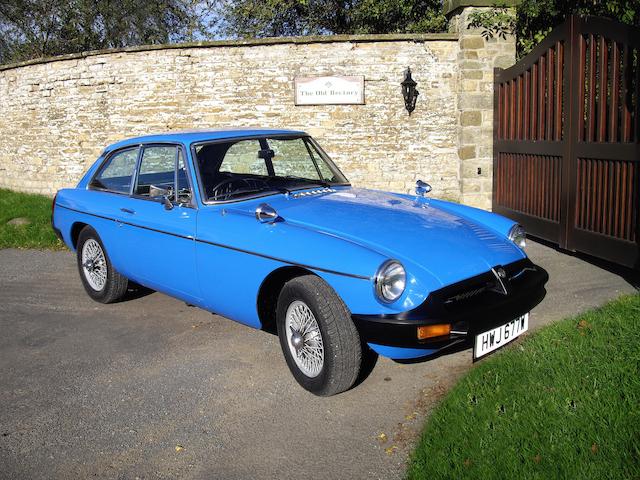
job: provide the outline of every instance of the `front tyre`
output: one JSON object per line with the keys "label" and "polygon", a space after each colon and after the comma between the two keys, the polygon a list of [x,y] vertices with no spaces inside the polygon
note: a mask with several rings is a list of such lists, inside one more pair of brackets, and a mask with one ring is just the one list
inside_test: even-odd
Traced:
{"label": "front tyre", "polygon": [[95,230],[89,226],[85,226],[79,235],[77,245],[77,262],[80,275],[85,290],[92,299],[102,303],[112,303],[121,299],[127,291],[128,282],[127,278],[119,274],[113,267],[100,238]]}
{"label": "front tyre", "polygon": [[288,366],[297,382],[308,391],[321,396],[330,396],[347,390],[354,384],[360,371],[362,360],[362,353],[360,337],[351,319],[350,313],[340,298],[325,281],[314,275],[305,275],[291,280],[285,284],[278,298],[277,311],[277,328],[281,346]]}

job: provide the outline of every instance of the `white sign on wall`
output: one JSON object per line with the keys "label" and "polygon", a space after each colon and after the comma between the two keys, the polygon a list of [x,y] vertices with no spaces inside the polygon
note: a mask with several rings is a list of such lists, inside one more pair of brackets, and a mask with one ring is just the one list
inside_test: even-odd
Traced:
{"label": "white sign on wall", "polygon": [[295,77],[295,105],[334,105],[357,104],[364,104],[364,76],[323,76],[319,77]]}

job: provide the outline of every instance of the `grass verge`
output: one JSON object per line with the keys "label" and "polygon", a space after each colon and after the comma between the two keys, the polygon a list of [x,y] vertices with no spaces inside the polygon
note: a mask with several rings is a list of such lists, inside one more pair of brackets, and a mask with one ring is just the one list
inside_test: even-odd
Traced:
{"label": "grass verge", "polygon": [[[43,195],[27,194],[4,189],[0,189],[0,248],[27,248],[50,249],[61,249],[65,246],[58,240],[53,231],[50,223],[52,199]],[[26,225],[10,225],[6,222],[16,218],[25,218],[30,222]]]}
{"label": "grass verge", "polygon": [[542,329],[523,341],[484,361],[471,370],[445,398],[430,417],[410,461],[408,479],[467,478],[490,479],[516,478],[537,479],[563,478],[570,479],[640,479],[640,295],[625,297],[572,319],[567,319]]}

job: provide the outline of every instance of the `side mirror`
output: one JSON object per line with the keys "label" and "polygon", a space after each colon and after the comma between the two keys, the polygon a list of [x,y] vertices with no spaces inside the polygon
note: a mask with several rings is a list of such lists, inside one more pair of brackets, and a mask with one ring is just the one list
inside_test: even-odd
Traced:
{"label": "side mirror", "polygon": [[191,205],[192,195],[191,197],[191,192],[186,190],[183,190],[178,193],[177,201],[177,205],[181,207],[184,206],[189,206]]}
{"label": "side mirror", "polygon": [[432,190],[432,188],[428,183],[424,182],[421,180],[417,180],[416,182],[416,186],[415,191],[417,196],[423,197]]}
{"label": "side mirror", "polygon": [[167,210],[172,210],[174,207],[173,203],[171,201],[168,196],[169,195],[163,195],[162,198],[162,203],[166,211]]}
{"label": "side mirror", "polygon": [[274,208],[265,203],[262,203],[256,208],[255,213],[256,219],[261,223],[272,223],[276,222],[279,216]]}

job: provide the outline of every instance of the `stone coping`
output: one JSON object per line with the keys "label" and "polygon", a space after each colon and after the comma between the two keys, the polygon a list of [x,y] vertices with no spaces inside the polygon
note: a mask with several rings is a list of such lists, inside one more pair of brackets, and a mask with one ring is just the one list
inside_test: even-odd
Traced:
{"label": "stone coping", "polygon": [[523,0],[444,0],[443,10],[446,16],[461,8],[468,7],[514,7],[519,5]]}
{"label": "stone coping", "polygon": [[459,37],[458,33],[428,33],[424,34],[382,34],[311,36],[257,38],[233,40],[221,40],[201,42],[193,42],[173,44],[146,45],[89,51],[50,57],[39,58],[12,64],[0,65],[0,71],[9,70],[31,65],[50,63],[60,61],[78,59],[107,54],[124,53],[165,50],[201,48],[237,47],[274,45],[283,44],[340,43],[352,42],[356,43],[371,42],[388,42],[411,41],[419,43],[429,41],[458,41]]}

